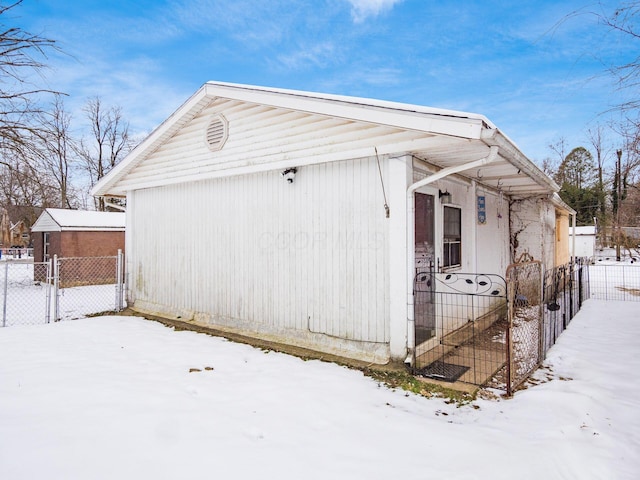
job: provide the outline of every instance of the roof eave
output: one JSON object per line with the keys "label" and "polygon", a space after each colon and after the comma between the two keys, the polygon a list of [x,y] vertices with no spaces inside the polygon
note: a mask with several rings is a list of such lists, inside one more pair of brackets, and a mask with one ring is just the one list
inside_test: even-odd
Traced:
{"label": "roof eave", "polygon": [[485,130],[486,135],[483,140],[488,146],[497,146],[500,148],[501,156],[532,179],[551,194],[558,192],[560,189],[556,182],[543,172],[538,166],[525,156],[512,140],[511,140],[498,129],[492,130]]}
{"label": "roof eave", "polygon": [[570,215],[574,215],[577,213],[575,210],[562,200],[558,193],[554,193],[550,198],[552,204],[558,209],[565,212]]}
{"label": "roof eave", "polygon": [[[211,101],[207,96],[206,84],[195,93],[155,129],[118,164],[93,186],[90,192],[91,196],[107,196],[111,194],[110,190],[116,185],[118,181],[137,165],[138,161],[157,149],[162,143],[175,134],[178,129],[191,119]],[[123,192],[115,189],[113,196],[123,196]]]}
{"label": "roof eave", "polygon": [[127,193],[117,187],[120,180],[141,161],[177,132],[180,128],[194,117],[212,101],[219,97],[305,112],[385,125],[393,127],[477,140],[482,138],[484,129],[495,128],[484,116],[468,113],[359,98],[319,94],[308,92],[241,85],[209,82],[205,84],[157,128],[91,189],[91,196],[121,196]]}

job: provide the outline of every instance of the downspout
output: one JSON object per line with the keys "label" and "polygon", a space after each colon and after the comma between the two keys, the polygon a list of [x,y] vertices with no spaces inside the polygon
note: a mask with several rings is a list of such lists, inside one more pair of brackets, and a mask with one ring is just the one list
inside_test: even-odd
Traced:
{"label": "downspout", "polygon": [[445,168],[434,174],[410,185],[407,190],[407,276],[408,280],[407,285],[407,340],[408,354],[404,363],[412,366],[415,362],[415,325],[414,294],[413,289],[414,281],[415,259],[415,200],[414,193],[421,187],[428,185],[448,176],[467,170],[480,167],[494,161],[498,155],[498,146],[491,146],[489,154],[487,157],[464,164]]}

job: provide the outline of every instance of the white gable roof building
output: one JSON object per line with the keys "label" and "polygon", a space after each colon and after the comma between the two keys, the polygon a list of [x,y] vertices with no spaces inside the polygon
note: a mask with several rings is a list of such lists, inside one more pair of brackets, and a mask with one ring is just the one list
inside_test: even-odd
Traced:
{"label": "white gable roof building", "polygon": [[[557,197],[558,186],[535,165],[498,128],[482,115],[375,100],[209,81],[193,95],[92,189],[95,196],[126,197],[127,301],[134,309],[323,351],[381,363],[416,356],[416,312],[413,303],[413,280],[420,267],[440,272],[479,272],[503,275],[514,256],[525,251],[551,267],[559,255],[554,251],[556,226],[573,212]],[[514,225],[519,235],[517,245],[512,236]]]}

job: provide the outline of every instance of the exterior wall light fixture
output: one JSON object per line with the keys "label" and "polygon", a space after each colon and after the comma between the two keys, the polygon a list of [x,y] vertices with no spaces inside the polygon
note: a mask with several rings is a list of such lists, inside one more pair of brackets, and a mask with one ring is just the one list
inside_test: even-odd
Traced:
{"label": "exterior wall light fixture", "polygon": [[295,176],[297,172],[297,167],[287,169],[280,173],[286,180],[289,183],[293,183]]}
{"label": "exterior wall light fixture", "polygon": [[446,189],[443,193],[443,191],[439,190],[439,196],[441,203],[445,204],[449,204],[452,203],[452,196]]}

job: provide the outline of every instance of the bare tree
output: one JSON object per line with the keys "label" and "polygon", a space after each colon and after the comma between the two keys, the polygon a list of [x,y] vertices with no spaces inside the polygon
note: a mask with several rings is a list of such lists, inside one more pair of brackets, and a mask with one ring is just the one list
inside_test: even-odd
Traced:
{"label": "bare tree", "polygon": [[588,130],[587,133],[588,138],[595,153],[595,162],[597,170],[597,180],[596,187],[598,199],[599,214],[601,223],[606,223],[606,195],[604,178],[605,170],[605,162],[607,158],[607,151],[604,145],[604,137],[602,125],[597,126]]}
{"label": "bare tree", "polygon": [[547,144],[548,149],[552,152],[551,156],[545,158],[542,162],[541,168],[545,173],[551,177],[555,177],[559,168],[566,156],[567,146],[565,137],[561,137],[548,145]]}
{"label": "bare tree", "polygon": [[36,121],[42,110],[40,101],[48,94],[55,94],[52,90],[38,86],[32,80],[41,78],[47,56],[51,51],[60,51],[54,40],[31,34],[14,25],[11,16],[12,10],[21,4],[23,0],[18,0],[8,4],[3,1],[0,5],[0,205],[8,214],[12,221],[24,220],[29,226],[36,219],[43,207],[51,206],[51,201],[55,194],[55,186],[50,182],[51,178],[39,170],[34,162],[36,149],[34,142],[42,131],[42,126]]}
{"label": "bare tree", "polygon": [[25,220],[29,226],[35,221],[43,208],[57,206],[58,190],[49,176],[37,170],[32,162],[19,155],[11,155],[3,159],[0,165],[0,202],[9,214],[10,218],[15,220],[20,219]]}
{"label": "bare tree", "polygon": [[71,115],[65,111],[63,100],[60,96],[56,96],[51,111],[40,115],[40,119],[42,130],[37,137],[34,164],[40,173],[49,177],[59,193],[59,200],[57,206],[61,208],[73,208],[76,203],[73,197],[71,183],[75,160],[73,145],[70,130]]}
{"label": "bare tree", "polygon": [[[630,44],[634,44],[636,48],[640,47],[640,30],[638,30],[638,20],[640,20],[640,1],[631,1],[633,2],[622,3],[611,12],[595,13],[600,23],[610,30],[623,36],[625,40]],[[610,65],[609,70],[615,77],[620,89],[631,92],[629,100],[618,106],[621,110],[628,111],[632,110],[637,111],[640,107],[640,97],[638,97],[638,88],[640,85],[640,56],[637,56],[627,63],[619,65]]]}
{"label": "bare tree", "polygon": [[[129,124],[123,119],[121,108],[117,107],[105,108],[99,96],[88,100],[84,110],[91,125],[91,136],[89,140],[83,139],[77,147],[77,152],[84,162],[92,186],[114,167],[131,149],[132,144],[129,132]],[[105,202],[103,198],[99,198],[96,202],[96,208],[101,211],[105,211]]]}
{"label": "bare tree", "polygon": [[34,73],[39,74],[45,67],[44,61],[47,57],[47,53],[52,50],[59,50],[53,40],[30,34],[17,27],[7,25],[8,12],[23,2],[19,0],[6,6],[0,4],[0,149],[22,150],[27,139],[31,138],[31,134],[39,128],[31,121],[42,111],[37,101],[43,93],[56,93],[50,90],[32,85],[28,80]]}
{"label": "bare tree", "polygon": [[623,161],[620,166],[620,184],[622,189],[621,200],[625,197],[629,188],[640,184],[640,125],[636,122],[627,119],[626,123],[619,123],[614,125],[614,129],[619,136],[623,139],[623,145],[621,149]]}

